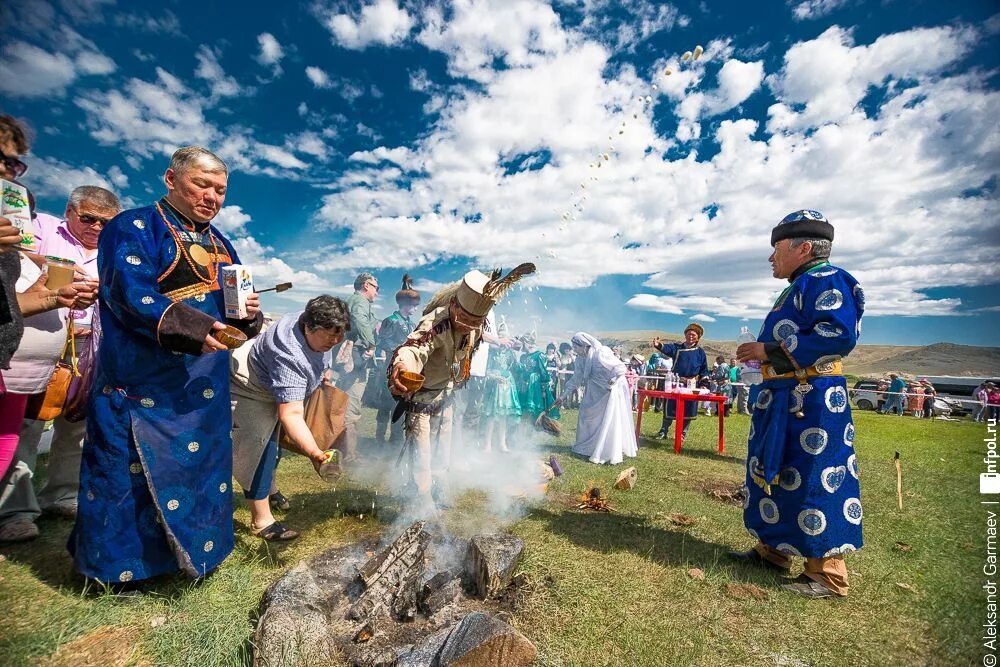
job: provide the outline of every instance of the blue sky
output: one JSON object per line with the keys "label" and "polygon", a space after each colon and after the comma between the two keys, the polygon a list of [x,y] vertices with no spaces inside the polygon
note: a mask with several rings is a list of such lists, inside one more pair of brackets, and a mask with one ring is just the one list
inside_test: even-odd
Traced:
{"label": "blue sky", "polygon": [[[869,294],[862,343],[922,344],[941,341],[1000,346],[1000,217],[996,209],[1000,154],[999,19],[996,2],[862,2],[855,0],[654,3],[637,0],[406,2],[379,0],[352,3],[166,2],[153,5],[105,0],[13,0],[4,4],[0,83],[3,111],[25,119],[36,132],[25,179],[46,211],[60,212],[73,186],[105,183],[137,207],[159,196],[168,155],[181,144],[200,143],[222,155],[232,167],[227,205],[217,220],[263,285],[292,279],[297,289],[265,300],[267,310],[291,311],[319,292],[345,295],[359,270],[375,271],[383,285],[382,312],[387,315],[404,269],[427,294],[467,270],[535,260],[541,270],[501,308],[515,332],[536,327],[544,334],[655,328],[678,332],[691,317],[705,322],[709,338],[734,339],[742,325],[756,330],[780,283],[769,277],[769,230],[785,213],[802,207],[822,210],[838,228],[833,261],[857,275]],[[681,58],[698,44],[705,50],[699,60]]]}

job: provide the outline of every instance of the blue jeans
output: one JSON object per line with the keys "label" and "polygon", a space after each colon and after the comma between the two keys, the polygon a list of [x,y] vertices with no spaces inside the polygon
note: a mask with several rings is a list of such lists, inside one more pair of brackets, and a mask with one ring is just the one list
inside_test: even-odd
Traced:
{"label": "blue jeans", "polygon": [[884,415],[890,412],[894,412],[898,410],[898,414],[902,417],[904,410],[902,396],[900,395],[893,395],[888,398],[881,411]]}
{"label": "blue jeans", "polygon": [[277,440],[277,428],[269,440],[262,455],[249,488],[244,490],[244,497],[251,500],[261,500],[269,497],[271,486],[278,460],[279,450]]}

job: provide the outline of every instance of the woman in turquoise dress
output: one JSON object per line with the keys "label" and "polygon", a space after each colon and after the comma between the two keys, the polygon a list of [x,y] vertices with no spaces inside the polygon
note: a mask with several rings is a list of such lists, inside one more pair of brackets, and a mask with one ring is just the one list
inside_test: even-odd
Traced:
{"label": "woman in turquoise dress", "polygon": [[509,451],[506,443],[508,427],[519,420],[522,410],[513,372],[516,362],[512,351],[505,347],[491,347],[488,361],[482,412],[482,417],[486,420],[485,451],[491,451],[495,433],[501,451]]}
{"label": "woman in turquoise dress", "polygon": [[[541,413],[553,407],[555,400],[546,355],[536,347],[536,339],[534,334],[527,334],[521,338],[522,345],[524,352],[518,364],[518,375],[521,406],[525,417],[530,417],[532,424]],[[559,414],[557,408],[548,414],[555,419],[559,419]]]}

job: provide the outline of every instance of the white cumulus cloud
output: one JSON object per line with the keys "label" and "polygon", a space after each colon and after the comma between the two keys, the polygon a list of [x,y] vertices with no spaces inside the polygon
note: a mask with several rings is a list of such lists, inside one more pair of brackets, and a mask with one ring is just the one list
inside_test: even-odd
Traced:
{"label": "white cumulus cloud", "polygon": [[406,39],[414,24],[414,20],[407,10],[399,5],[395,0],[377,0],[362,7],[359,12],[353,14],[339,13],[328,13],[324,18],[325,25],[332,34],[336,43],[345,48],[352,49],[363,49],[371,45],[394,45]]}

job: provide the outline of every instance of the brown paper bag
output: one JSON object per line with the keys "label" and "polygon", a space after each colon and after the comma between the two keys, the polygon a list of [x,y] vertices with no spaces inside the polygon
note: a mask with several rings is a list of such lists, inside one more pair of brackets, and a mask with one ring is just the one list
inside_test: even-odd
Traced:
{"label": "brown paper bag", "polygon": [[[348,401],[347,393],[324,381],[307,399],[304,406],[304,419],[319,448],[325,451],[331,448],[341,449],[342,444],[342,436],[345,430],[345,417]],[[280,443],[283,447],[290,448],[294,445],[282,430]]]}

